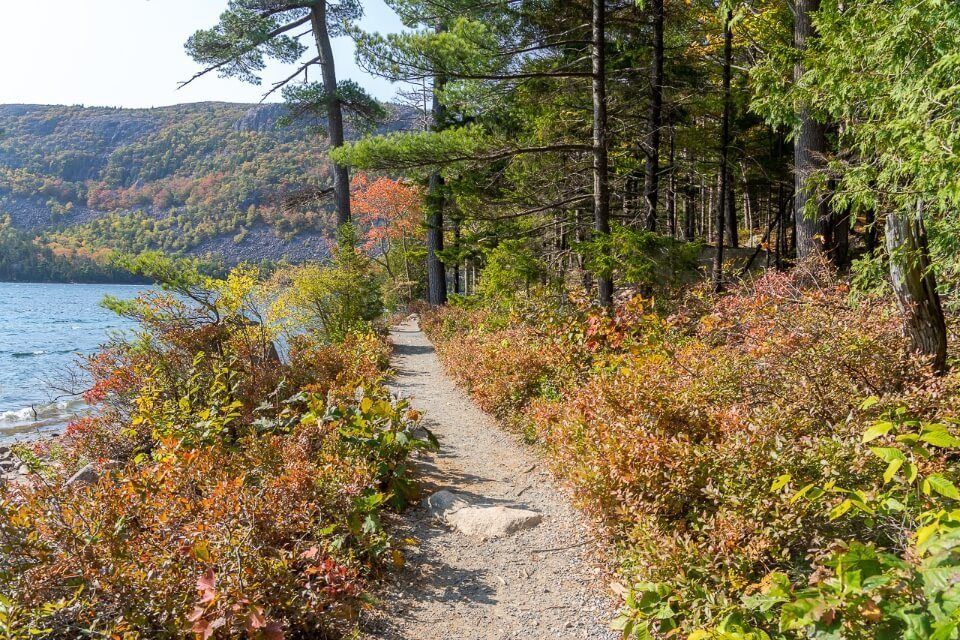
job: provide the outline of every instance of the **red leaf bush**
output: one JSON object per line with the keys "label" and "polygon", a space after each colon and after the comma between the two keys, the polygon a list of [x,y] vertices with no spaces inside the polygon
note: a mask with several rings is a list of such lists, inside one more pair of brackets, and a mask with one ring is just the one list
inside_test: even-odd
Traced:
{"label": "red leaf bush", "polygon": [[[7,637],[202,638],[336,638],[354,628],[366,581],[400,554],[380,522],[383,510],[417,498],[417,487],[406,462],[414,450],[436,446],[419,436],[419,416],[381,386],[389,352],[386,340],[370,328],[334,343],[316,338],[306,326],[290,337],[287,359],[279,358],[269,325],[250,322],[260,283],[242,272],[222,281],[195,278],[175,296],[156,292],[119,308],[141,322],[139,335],[115,342],[86,362],[93,381],[85,399],[98,409],[92,416],[74,422],[60,441],[27,452],[38,471],[27,484],[0,490],[0,620]],[[98,478],[67,482],[73,473],[91,463]]]}
{"label": "red leaf bush", "polygon": [[[530,307],[506,313],[483,309],[454,308],[426,314],[423,325],[435,340],[448,371],[472,391],[480,404],[542,446],[556,474],[573,488],[578,501],[616,534],[627,580],[670,583],[692,630],[739,599],[742,588],[759,580],[773,567],[802,572],[807,554],[864,525],[857,517],[834,521],[802,502],[790,503],[769,488],[781,474],[851,487],[876,473],[878,463],[859,440],[866,425],[887,407],[906,406],[914,416],[957,416],[957,376],[935,379],[926,364],[906,354],[897,308],[877,298],[852,302],[846,285],[824,266],[812,262],[787,273],[769,272],[718,297],[702,287],[692,288],[674,309],[655,311],[652,302],[635,298],[610,316],[577,305]],[[871,528],[877,538],[899,534],[889,523]],[[858,409],[870,395],[880,399],[870,410]]]}

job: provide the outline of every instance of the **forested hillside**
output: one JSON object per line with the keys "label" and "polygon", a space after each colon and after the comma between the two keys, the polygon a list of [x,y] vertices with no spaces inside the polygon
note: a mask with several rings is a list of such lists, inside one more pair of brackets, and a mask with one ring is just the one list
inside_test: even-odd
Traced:
{"label": "forested hillside", "polygon": [[[292,123],[285,106],[210,103],[145,110],[19,105],[0,106],[0,213],[8,215],[21,244],[32,241],[72,265],[101,264],[108,249],[134,253],[150,250],[199,255],[210,253],[222,255],[228,262],[288,259],[295,262],[328,255],[333,228],[332,204],[321,198],[294,198],[297,194],[318,192],[329,186],[331,180],[322,120],[303,117]],[[386,129],[405,127],[403,119],[393,112]],[[29,270],[3,271],[3,277],[22,279]],[[74,276],[83,278],[89,267],[78,267]],[[47,279],[39,270],[33,277]]]}

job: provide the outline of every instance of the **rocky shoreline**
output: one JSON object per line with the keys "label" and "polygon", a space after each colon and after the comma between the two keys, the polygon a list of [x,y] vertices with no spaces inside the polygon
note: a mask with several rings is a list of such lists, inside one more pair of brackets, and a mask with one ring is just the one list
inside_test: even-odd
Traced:
{"label": "rocky shoreline", "polygon": [[33,472],[28,463],[16,454],[16,446],[21,445],[28,445],[35,442],[57,439],[60,433],[39,433],[28,439],[16,439],[12,438],[8,441],[0,442],[0,486],[9,483],[18,483],[30,476]]}
{"label": "rocky shoreline", "polygon": [[31,467],[17,457],[12,446],[8,445],[0,445],[0,482],[4,483],[11,482],[16,482],[31,475]]}

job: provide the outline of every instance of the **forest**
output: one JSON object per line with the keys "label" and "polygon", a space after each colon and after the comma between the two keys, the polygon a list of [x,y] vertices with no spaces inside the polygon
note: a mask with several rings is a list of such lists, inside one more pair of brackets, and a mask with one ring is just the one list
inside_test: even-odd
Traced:
{"label": "forest", "polygon": [[[19,448],[43,479],[0,501],[0,620],[14,637],[371,638],[370,617],[398,607],[377,598],[424,544],[393,533],[424,493],[416,461],[449,453],[416,403],[393,394],[387,382],[410,373],[391,365],[388,328],[413,312],[447,373],[506,434],[544,464],[601,541],[595,584],[614,601],[607,623],[616,634],[639,640],[957,639],[960,635],[960,388],[954,342],[960,309],[960,5],[949,0],[570,0],[387,0],[407,28],[394,34],[363,31],[361,1],[230,0],[216,25],[198,25],[185,50],[200,66],[193,83],[213,73],[260,84],[269,59],[286,64],[291,74],[265,90],[282,95],[291,117],[317,118],[316,140],[286,145],[283,159],[328,157],[323,173],[308,173],[293,202],[307,210],[325,210],[338,234],[328,261],[266,270],[241,265],[223,277],[203,276],[192,262],[151,253],[118,262],[163,288],[132,303],[107,302],[143,327],[136,341],[113,343],[86,364],[96,384],[86,394],[101,413],[72,425],[62,441]],[[339,79],[330,39],[352,37],[358,65],[399,84],[411,116],[405,127],[377,131],[387,109],[351,80]],[[136,157],[117,156],[102,179],[115,183],[83,192],[88,207],[143,196],[126,170]],[[275,166],[271,155],[251,145],[242,165],[207,169],[254,186]],[[89,463],[100,475],[87,487],[66,480]],[[59,246],[84,245],[83,231],[48,235]],[[531,627],[530,638],[576,637]],[[153,248],[135,229],[129,249]],[[272,345],[283,338],[294,346],[283,359]],[[182,148],[158,137],[166,153]]]}

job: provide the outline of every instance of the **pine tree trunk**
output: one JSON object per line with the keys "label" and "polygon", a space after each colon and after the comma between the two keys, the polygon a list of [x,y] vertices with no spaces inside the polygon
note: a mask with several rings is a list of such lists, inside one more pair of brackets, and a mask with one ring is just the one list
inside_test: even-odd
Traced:
{"label": "pine tree trunk", "polygon": [[868,209],[865,214],[865,224],[866,228],[865,247],[868,256],[873,256],[878,246],[878,232],[875,217],[875,213],[873,209]]}
{"label": "pine tree trunk", "polygon": [[653,28],[653,45],[651,69],[651,85],[646,154],[644,195],[646,214],[646,228],[655,232],[657,225],[659,190],[659,158],[661,142],[662,108],[664,61],[664,0],[652,0],[651,5]]}
{"label": "pine tree trunk", "polygon": [[728,159],[725,179],[726,203],[726,221],[728,241],[731,247],[735,248],[739,248],[739,222],[736,204],[736,197],[729,160]]}
{"label": "pine tree trunk", "polygon": [[[461,236],[460,221],[458,217],[454,216],[452,219],[453,235],[454,249],[459,253]],[[453,275],[454,293],[458,295],[462,293],[460,283],[460,267],[459,258],[454,262],[453,269]]]}
{"label": "pine tree trunk", "polygon": [[[447,301],[446,270],[439,254],[444,250],[444,213],[445,199],[443,178],[437,171],[429,176],[427,199],[427,221],[426,226],[428,301],[431,305],[444,305]],[[445,123],[444,107],[440,100],[440,93],[445,82],[444,78],[436,77],[434,83],[432,104],[433,130],[438,131],[444,127]],[[443,27],[439,24],[436,29],[437,34],[443,31]]]}
{"label": "pine tree trunk", "polygon": [[687,241],[694,241],[696,237],[696,212],[694,199],[695,195],[694,187],[691,185],[686,189],[684,197],[684,230],[683,239]]}
{"label": "pine tree trunk", "polygon": [[444,249],[444,235],[443,230],[445,197],[443,193],[444,181],[440,173],[434,173],[429,177],[427,200],[427,218],[426,227],[428,298],[428,302],[433,305],[442,305],[447,303],[446,271],[445,267],[439,255]]}
{"label": "pine tree trunk", "polygon": [[724,20],[724,52],[723,75],[723,111],[721,127],[719,174],[720,184],[717,202],[717,214],[716,251],[714,259],[712,283],[715,291],[719,292],[723,290],[723,246],[725,215],[725,205],[728,199],[726,196],[729,180],[728,156],[729,152],[730,122],[732,108],[731,91],[732,57],[732,32],[731,28],[732,10],[728,10]]}
{"label": "pine tree trunk", "polygon": [[676,193],[676,177],[675,162],[676,158],[674,129],[671,125],[670,132],[669,155],[669,172],[666,198],[669,230],[671,237],[677,237]]}
{"label": "pine tree trunk", "polygon": [[901,212],[888,214],[886,222],[886,241],[890,262],[891,281],[904,317],[904,328],[913,350],[930,359],[935,370],[939,373],[946,372],[947,334],[945,320],[931,265],[926,233],[922,218],[923,204],[919,202],[915,216]]}
{"label": "pine tree trunk", "polygon": [[[344,131],[341,101],[338,96],[335,64],[328,30],[326,12],[326,0],[322,0],[311,6],[311,23],[318,50],[324,92],[327,100],[327,126],[330,146],[333,150],[344,145]],[[339,227],[349,222],[351,217],[350,204],[350,180],[348,167],[338,164],[333,165],[333,189],[337,218],[337,226]]]}
{"label": "pine tree trunk", "polygon": [[[827,127],[813,118],[808,107],[803,105],[799,115],[799,124],[794,143],[795,194],[794,205],[796,227],[796,246],[798,258],[802,258],[825,251],[823,243],[828,236],[829,213],[826,199],[818,196],[810,179],[823,169],[824,156],[827,150]],[[794,30],[794,46],[801,55],[807,49],[808,41],[816,36],[810,15],[820,9],[820,0],[797,0]],[[794,80],[799,81],[804,73],[803,64],[800,60],[794,66]],[[816,200],[815,204],[807,205],[812,199]]]}
{"label": "pine tree trunk", "polygon": [[[607,140],[607,116],[605,58],[605,0],[592,0],[592,35],[593,45],[592,60],[593,140],[594,206],[595,228],[599,240],[610,234],[609,209],[610,205]],[[599,302],[602,307],[613,307],[613,282],[611,274],[604,273],[598,276]]]}

